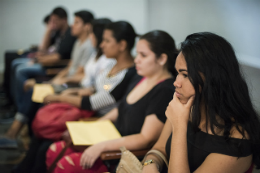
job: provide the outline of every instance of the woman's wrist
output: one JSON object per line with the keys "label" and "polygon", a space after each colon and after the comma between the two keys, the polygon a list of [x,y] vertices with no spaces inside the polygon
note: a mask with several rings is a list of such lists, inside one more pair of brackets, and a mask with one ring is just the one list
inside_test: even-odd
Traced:
{"label": "woman's wrist", "polygon": [[175,136],[185,134],[186,136],[187,132],[188,125],[183,124],[185,125],[172,126],[172,134]]}
{"label": "woman's wrist", "polygon": [[64,101],[63,96],[64,95],[56,95],[55,98],[55,102],[62,102],[63,99]]}
{"label": "woman's wrist", "polygon": [[99,145],[98,146],[100,149],[101,153],[105,152],[106,150],[106,146],[104,142],[102,142],[95,145]]}
{"label": "woman's wrist", "polygon": [[143,165],[144,167],[152,165],[155,165],[158,171],[159,171],[159,167],[160,169],[159,164],[156,163],[155,160],[151,159],[149,159],[145,161]]}
{"label": "woman's wrist", "polygon": [[181,131],[186,131],[188,127],[188,123],[186,122],[182,122],[180,123],[176,123],[173,125],[172,123],[172,130],[173,132],[176,131],[174,132]]}
{"label": "woman's wrist", "polygon": [[155,173],[156,171],[156,173],[159,172],[159,167],[157,163],[153,163],[148,165],[143,167],[143,171],[151,173],[151,171]]}
{"label": "woman's wrist", "polygon": [[[154,164],[155,164],[156,167],[159,172],[161,168],[162,170],[162,168],[164,164],[163,160],[160,158],[156,156],[152,153],[149,154],[144,157],[143,163],[142,161],[143,165],[144,165],[145,162],[149,160],[154,160],[152,161],[154,162],[149,165]],[[146,167],[145,165],[144,167]]]}

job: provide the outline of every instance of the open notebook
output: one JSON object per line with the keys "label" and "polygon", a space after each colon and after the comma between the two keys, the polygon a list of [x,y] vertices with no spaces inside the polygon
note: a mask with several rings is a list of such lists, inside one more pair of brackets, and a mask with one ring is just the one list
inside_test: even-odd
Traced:
{"label": "open notebook", "polygon": [[120,134],[112,122],[108,120],[103,120],[105,121],[70,121],[66,122],[67,127],[69,131],[73,144],[76,145],[83,146],[81,145],[87,146],[99,143],[105,141],[121,138]]}

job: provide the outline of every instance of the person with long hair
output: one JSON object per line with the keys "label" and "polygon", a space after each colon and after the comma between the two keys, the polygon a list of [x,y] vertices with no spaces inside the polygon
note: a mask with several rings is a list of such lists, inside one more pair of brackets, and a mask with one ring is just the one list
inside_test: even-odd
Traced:
{"label": "person with long hair", "polygon": [[[204,172],[221,173],[225,172],[236,173],[243,173],[252,171],[253,164],[260,166],[260,125],[259,118],[251,102],[247,85],[241,73],[235,53],[230,43],[223,38],[215,34],[206,32],[192,34],[186,37],[185,41],[181,43],[181,49],[176,61],[175,67],[178,74],[174,83],[176,89],[172,100],[167,108],[166,112],[167,120],[160,137],[153,149],[158,150],[169,158],[169,165],[168,172],[175,173],[188,173],[193,172],[200,173]],[[153,154],[148,154],[144,160],[146,163],[143,169],[143,173],[163,172],[167,172],[167,168],[163,165],[163,160]]]}
{"label": "person with long hair", "polygon": [[124,94],[125,90],[132,78],[136,73],[134,65],[134,59],[131,53],[132,48],[134,47],[135,39],[137,35],[134,30],[131,24],[125,21],[119,21],[117,22],[113,22],[107,25],[104,30],[102,43],[100,45],[101,48],[106,57],[115,60],[108,65],[107,68],[100,72],[96,77],[95,82],[92,87],[86,88],[86,92],[82,95],[73,95],[69,93],[65,94],[58,94],[46,96],[44,99],[44,103],[51,103],[56,102],[63,103],[67,103],[85,110],[92,111],[98,111],[99,114],[103,115],[112,109],[116,102],[120,100]]}
{"label": "person with long hair", "polygon": [[[91,58],[92,68],[88,71],[87,78],[83,83],[84,86],[96,86],[95,90],[89,90],[94,93],[95,97],[87,96],[73,96],[69,94],[59,95],[51,95],[46,97],[47,100],[54,102],[54,99],[61,98],[62,101],[80,99],[81,99],[83,104],[79,103],[78,107],[90,108],[95,110],[99,116],[101,116],[115,105],[117,100],[121,98],[129,83],[136,73],[134,65],[134,60],[131,54],[131,50],[134,46],[136,34],[132,26],[127,22],[122,21],[116,22],[111,22],[107,19],[98,19],[93,21],[93,34],[91,38],[93,46],[97,48],[97,54]],[[46,151],[53,142],[52,140],[33,137],[29,150],[25,158],[20,165],[16,167],[15,172],[46,172],[45,155]],[[102,35],[106,33],[107,44],[102,42]],[[110,84],[110,88],[104,88],[102,83]],[[91,82],[93,77],[100,82]],[[73,101],[72,106],[77,106]],[[112,75],[108,76],[109,71]],[[113,34],[116,29],[116,35]],[[105,57],[108,57],[112,60],[109,60]],[[60,100],[55,100],[56,103]],[[113,60],[115,57],[117,61]],[[112,68],[113,73],[110,72]]]}
{"label": "person with long hair", "polygon": [[[165,122],[166,121],[165,110],[174,92],[174,88],[172,85],[175,75],[174,65],[178,52],[176,48],[174,39],[167,32],[155,30],[147,33],[140,37],[140,39],[137,44],[137,55],[135,59],[136,70],[138,74],[132,81],[128,88],[126,93],[117,107],[98,120],[110,120],[115,123],[115,125],[122,137],[118,139],[106,141],[93,145],[84,150],[84,152],[77,152],[72,148],[68,148],[65,152],[65,156],[58,162],[54,171],[55,173],[64,172],[72,172],[85,173],[92,172],[99,173],[108,171],[106,167],[99,158],[102,152],[119,150],[120,146],[124,146],[130,150],[137,150],[149,148],[153,145],[158,138]],[[50,166],[62,150],[65,145],[64,140],[51,145],[46,155],[47,160],[46,161],[47,165]]]}

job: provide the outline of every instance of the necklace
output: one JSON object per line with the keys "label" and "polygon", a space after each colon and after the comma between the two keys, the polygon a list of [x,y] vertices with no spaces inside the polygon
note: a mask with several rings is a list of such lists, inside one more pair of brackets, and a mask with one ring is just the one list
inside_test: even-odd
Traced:
{"label": "necklace", "polygon": [[113,77],[121,71],[128,67],[130,65],[125,65],[127,66],[124,66],[120,68],[114,72],[112,74],[112,71],[114,67],[112,69],[107,75],[108,79],[109,78]]}
{"label": "necklace", "polygon": [[[108,78],[111,78],[115,76],[120,72],[125,69],[129,67],[129,65],[125,66],[124,66],[115,71],[112,75],[111,71],[112,71],[114,67],[113,67],[109,73],[107,75]],[[107,83],[104,85],[103,84],[103,89],[107,91],[111,88],[111,84]]]}

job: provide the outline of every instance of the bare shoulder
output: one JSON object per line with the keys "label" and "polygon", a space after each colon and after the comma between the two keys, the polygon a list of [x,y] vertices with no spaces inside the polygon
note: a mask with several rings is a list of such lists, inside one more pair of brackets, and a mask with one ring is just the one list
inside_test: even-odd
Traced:
{"label": "bare shoulder", "polygon": [[250,139],[250,138],[247,132],[244,130],[244,136],[240,133],[243,132],[243,128],[241,126],[235,127],[237,126],[233,126],[230,131],[230,135],[232,138],[243,139]]}

